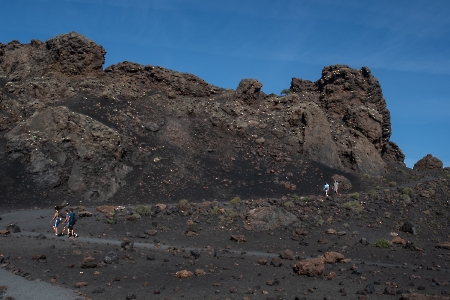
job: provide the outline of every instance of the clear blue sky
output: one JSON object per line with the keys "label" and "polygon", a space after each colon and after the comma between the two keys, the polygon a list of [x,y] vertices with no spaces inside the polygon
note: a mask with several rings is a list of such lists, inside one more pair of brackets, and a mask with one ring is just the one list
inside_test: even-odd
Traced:
{"label": "clear blue sky", "polygon": [[0,42],[6,43],[12,40],[29,43],[31,39],[47,40],[60,34],[76,31],[103,46],[107,52],[105,67],[125,60],[147,65],[155,65],[196,75],[210,83],[222,87],[235,89],[242,78],[253,78],[263,82],[263,92],[279,94],[282,89],[289,88],[292,76],[315,81],[320,78],[322,67],[334,64],[345,64],[358,69],[366,65],[379,80],[391,114],[393,132],[391,140],[397,143],[406,155],[405,163],[410,167],[429,152],[444,162],[444,166],[450,166],[450,98],[450,0],[421,1],[385,0],[370,1],[352,0],[345,1],[323,0],[231,0],[223,1],[201,0],[41,0],[28,1],[1,0],[0,5],[2,25]]}

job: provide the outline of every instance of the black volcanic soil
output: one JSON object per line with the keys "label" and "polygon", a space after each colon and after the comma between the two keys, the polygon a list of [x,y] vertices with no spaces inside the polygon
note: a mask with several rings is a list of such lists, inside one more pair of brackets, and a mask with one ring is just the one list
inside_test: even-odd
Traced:
{"label": "black volcanic soil", "polygon": [[[333,195],[329,197],[311,195],[307,198],[295,197],[242,199],[237,203],[208,201],[151,205],[148,216],[135,204],[123,203],[124,210],[109,216],[93,208],[86,208],[93,216],[79,217],[76,228],[79,238],[54,237],[50,223],[52,208],[1,212],[0,229],[13,222],[20,227],[21,232],[5,234],[1,239],[0,250],[2,267],[30,280],[42,280],[74,290],[82,297],[93,299],[348,299],[376,298],[381,299],[414,299],[415,294],[440,296],[434,299],[448,299],[450,292],[450,250],[442,243],[450,241],[448,192],[449,186],[445,172],[423,174],[405,169],[392,174],[390,178],[364,178],[363,186],[368,192]],[[248,217],[251,210],[263,207],[272,210],[281,208],[285,217],[290,213],[298,217],[297,221],[280,227],[266,218],[264,225],[273,225],[268,229],[256,226],[251,231],[243,227],[254,221]],[[323,273],[312,277],[295,274],[293,267],[299,260],[319,257],[328,252],[342,253],[346,260],[325,265]],[[346,208],[348,203],[355,200],[362,205],[362,212]],[[394,242],[387,248],[381,248],[374,245],[383,238]],[[185,270],[194,273],[190,278],[177,278],[176,273]],[[116,259],[113,263],[108,262],[107,255]],[[435,196],[426,198],[431,189]],[[408,222],[412,225],[409,229],[402,226]],[[404,196],[409,190],[413,191],[408,198]]]}

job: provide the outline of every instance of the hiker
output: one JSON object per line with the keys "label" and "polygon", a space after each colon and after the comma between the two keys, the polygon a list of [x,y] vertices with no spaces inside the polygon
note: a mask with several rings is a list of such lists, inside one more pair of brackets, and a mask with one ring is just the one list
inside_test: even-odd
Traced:
{"label": "hiker", "polygon": [[74,231],[73,227],[75,224],[76,220],[75,213],[74,213],[72,208],[70,208],[67,216],[68,222],[68,227],[67,225],[68,231],[68,237],[78,237],[78,236]]}
{"label": "hiker", "polygon": [[[66,228],[68,228],[69,224],[69,211],[67,208],[65,211],[65,217],[64,222],[63,220],[64,226],[62,231],[62,235],[66,234],[64,233]],[[67,234],[71,233],[70,232],[69,228]]]}
{"label": "hiker", "polygon": [[328,196],[329,186],[327,182],[324,186],[324,190],[326,195],[327,198]]}
{"label": "hiker", "polygon": [[338,193],[338,188],[339,184],[337,180],[334,180],[334,190],[337,195]]}
{"label": "hiker", "polygon": [[53,221],[53,229],[56,236],[58,236],[59,235],[58,230],[58,225],[61,223],[62,219],[59,214],[59,207],[57,206],[55,206],[55,211],[53,217],[50,222],[52,223]]}

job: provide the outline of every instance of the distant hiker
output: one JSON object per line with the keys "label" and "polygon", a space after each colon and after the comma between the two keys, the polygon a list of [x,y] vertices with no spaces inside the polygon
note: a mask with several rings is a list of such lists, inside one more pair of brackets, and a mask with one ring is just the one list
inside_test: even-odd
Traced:
{"label": "distant hiker", "polygon": [[67,225],[68,231],[68,235],[69,237],[73,236],[74,237],[78,237],[78,236],[74,231],[73,226],[75,225],[76,221],[75,213],[74,213],[72,208],[70,208],[67,216],[68,220],[68,227]]}
{"label": "distant hiker", "polygon": [[336,194],[338,194],[338,190],[339,184],[337,180],[334,180],[334,190]]}
{"label": "distant hiker", "polygon": [[328,196],[329,186],[327,182],[324,186],[324,190],[326,195],[327,198]]}
{"label": "distant hiker", "polygon": [[53,221],[53,229],[56,236],[58,236],[58,225],[61,223],[62,219],[59,214],[59,206],[55,206],[55,211],[53,217],[50,222],[52,223]]}
{"label": "distant hiker", "polygon": [[[65,211],[65,218],[63,222],[64,222],[64,226],[62,231],[62,235],[66,234],[64,233],[66,228],[68,228],[69,224],[69,219],[70,221],[69,215],[69,211],[67,208]],[[70,231],[69,228],[67,233],[69,236]]]}

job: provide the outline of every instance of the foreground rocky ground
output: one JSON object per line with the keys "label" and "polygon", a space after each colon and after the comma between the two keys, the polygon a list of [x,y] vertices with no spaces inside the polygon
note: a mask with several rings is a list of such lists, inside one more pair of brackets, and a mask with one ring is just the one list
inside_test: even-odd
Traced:
{"label": "foreground rocky ground", "polygon": [[30,280],[42,280],[74,290],[83,298],[98,299],[354,299],[376,298],[381,299],[450,299],[450,264],[449,193],[448,173],[444,170],[429,173],[400,169],[389,177],[379,178],[365,178],[362,184],[364,191],[349,193],[302,197],[292,194],[279,198],[231,199],[222,203],[217,201],[162,203],[153,205],[133,204],[91,207],[72,206],[79,209],[79,219],[76,226],[79,238],[55,237],[49,224],[53,209],[21,210],[1,214],[0,227],[4,229],[0,250],[2,267]]}

